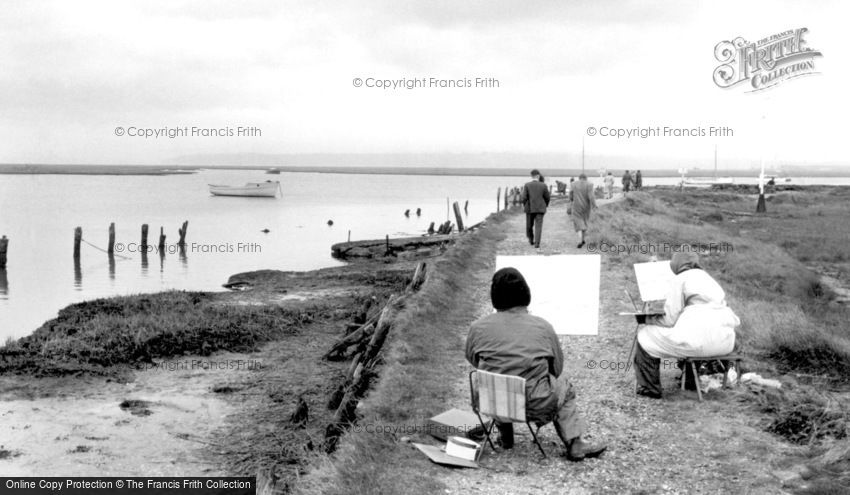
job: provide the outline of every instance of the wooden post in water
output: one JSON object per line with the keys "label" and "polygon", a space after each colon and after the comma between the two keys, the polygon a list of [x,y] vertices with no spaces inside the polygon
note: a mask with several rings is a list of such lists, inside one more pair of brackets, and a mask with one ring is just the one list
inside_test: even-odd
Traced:
{"label": "wooden post in water", "polygon": [[110,223],[109,230],[109,234],[107,252],[111,257],[114,253],[115,233],[115,226],[114,222]]}
{"label": "wooden post in water", "polygon": [[143,224],[141,227],[141,249],[143,253],[147,251],[148,243],[148,224]]}
{"label": "wooden post in water", "polygon": [[189,221],[184,221],[182,228],[179,229],[179,238],[178,245],[182,247],[185,246],[185,237],[187,232],[188,222]]}
{"label": "wooden post in water", "polygon": [[498,212],[500,211],[501,203],[501,188],[500,186],[497,190],[497,207],[496,212]]}
{"label": "wooden post in water", "polygon": [[0,239],[0,269],[6,268],[7,258],[8,239],[4,234]]}
{"label": "wooden post in water", "polygon": [[164,227],[161,227],[161,232],[159,237],[158,248],[160,255],[160,256],[164,256],[165,252],[165,246],[166,236],[164,233]]}
{"label": "wooden post in water", "polygon": [[508,188],[507,185],[505,189],[504,202],[504,208],[507,209],[508,205]]}
{"label": "wooden post in water", "polygon": [[351,230],[348,230],[348,240],[347,242],[351,243]]}
{"label": "wooden post in water", "polygon": [[435,224],[436,223],[432,221],[429,226],[428,230],[428,234],[432,236],[435,232],[435,228],[434,230]]}
{"label": "wooden post in water", "polygon": [[465,202],[464,209],[464,213],[467,214],[468,214],[468,206],[469,202],[467,199]]}
{"label": "wooden post in water", "polygon": [[74,239],[73,258],[78,261],[80,257],[80,247],[82,236],[82,228],[77,226],[74,230]]}
{"label": "wooden post in water", "polygon": [[459,232],[463,232],[464,228],[463,225],[463,221],[460,209],[458,202],[454,202],[453,207]]}

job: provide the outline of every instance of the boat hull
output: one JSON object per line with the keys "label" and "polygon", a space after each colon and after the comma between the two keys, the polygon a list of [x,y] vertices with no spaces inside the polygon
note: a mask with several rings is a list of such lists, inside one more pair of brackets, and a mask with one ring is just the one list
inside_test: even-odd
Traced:
{"label": "boat hull", "polygon": [[279,187],[279,181],[270,182],[254,183],[247,183],[242,186],[217,185],[209,184],[211,194],[217,196],[257,197],[276,197]]}

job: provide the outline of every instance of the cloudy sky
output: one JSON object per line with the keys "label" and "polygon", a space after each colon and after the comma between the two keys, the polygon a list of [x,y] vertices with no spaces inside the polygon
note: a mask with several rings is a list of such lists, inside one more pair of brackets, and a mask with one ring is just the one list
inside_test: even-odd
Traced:
{"label": "cloudy sky", "polygon": [[[577,153],[584,142],[588,154],[674,159],[710,165],[716,144],[722,157],[779,163],[849,163],[845,141],[850,67],[844,25],[850,11],[846,2],[694,2],[445,0],[303,1],[5,1],[0,11],[0,163],[164,164],[182,155],[260,153]],[[751,42],[798,27],[807,27],[806,45],[823,53],[815,62],[818,74],[787,81],[772,89],[749,94],[745,85],[723,90],[713,83],[715,44],[741,36]],[[734,131],[728,137],[622,139],[586,135],[589,128],[726,126]],[[496,78],[499,88],[442,88],[384,89],[366,87],[372,79],[424,78],[448,79]],[[128,135],[129,129],[257,127],[262,136],[147,138]]]}

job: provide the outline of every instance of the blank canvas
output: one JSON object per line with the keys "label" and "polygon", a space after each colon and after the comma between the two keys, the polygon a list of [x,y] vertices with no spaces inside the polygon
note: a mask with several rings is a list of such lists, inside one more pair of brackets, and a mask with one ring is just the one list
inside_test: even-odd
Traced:
{"label": "blank canvas", "polygon": [[598,321],[601,259],[599,255],[536,255],[532,256],[496,256],[496,270],[507,267],[513,267],[520,271],[530,287],[532,298],[529,312],[545,319],[552,325],[558,335],[598,335]]}
{"label": "blank canvas", "polygon": [[638,263],[633,265],[641,299],[647,301],[665,300],[670,289],[671,282],[674,277],[669,261],[652,262]]}

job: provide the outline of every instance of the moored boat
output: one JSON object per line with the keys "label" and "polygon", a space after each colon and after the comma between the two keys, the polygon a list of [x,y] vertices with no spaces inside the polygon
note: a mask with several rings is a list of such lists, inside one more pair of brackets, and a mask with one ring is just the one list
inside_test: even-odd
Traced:
{"label": "moored boat", "polygon": [[250,182],[241,186],[219,185],[209,184],[210,192],[212,195],[221,196],[259,197],[275,197],[280,189],[280,181],[266,181],[264,182]]}

